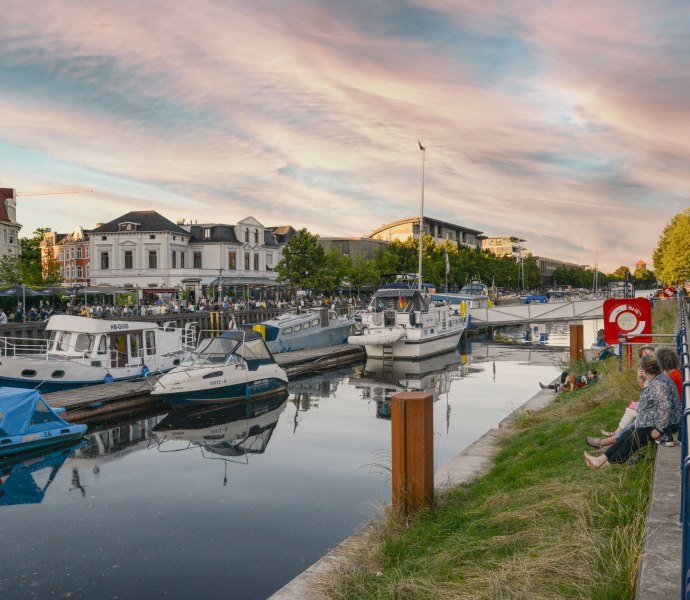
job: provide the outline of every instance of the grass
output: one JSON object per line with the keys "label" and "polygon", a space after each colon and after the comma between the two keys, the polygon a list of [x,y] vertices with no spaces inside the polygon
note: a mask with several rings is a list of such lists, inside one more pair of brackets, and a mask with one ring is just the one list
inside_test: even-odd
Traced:
{"label": "grass", "polygon": [[[339,563],[319,582],[322,594],[334,600],[365,599],[549,599],[586,598],[594,600],[617,599],[634,597],[634,584],[640,559],[656,449],[650,446],[637,461],[599,471],[586,468],[583,456],[585,437],[615,427],[629,399],[639,397],[633,369],[619,371],[616,359],[597,364],[601,380],[595,385],[575,392],[559,394],[550,406],[540,411],[518,413],[511,431],[503,439],[493,467],[485,477],[442,493],[433,508],[407,518],[388,509],[382,519],[346,545],[346,559]],[[655,332],[673,331],[673,309],[654,309]],[[569,365],[576,373],[587,372],[588,363]]]}

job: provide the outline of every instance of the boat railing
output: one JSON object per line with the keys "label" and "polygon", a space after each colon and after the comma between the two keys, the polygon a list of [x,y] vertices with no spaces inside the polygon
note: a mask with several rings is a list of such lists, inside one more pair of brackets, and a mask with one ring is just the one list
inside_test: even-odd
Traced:
{"label": "boat railing", "polygon": [[48,340],[14,337],[2,337],[0,340],[0,357],[11,357],[43,354],[47,355],[48,347]]}

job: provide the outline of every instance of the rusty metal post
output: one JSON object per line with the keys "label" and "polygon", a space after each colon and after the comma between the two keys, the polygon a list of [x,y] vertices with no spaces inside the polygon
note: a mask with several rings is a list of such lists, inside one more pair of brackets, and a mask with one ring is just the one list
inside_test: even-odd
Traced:
{"label": "rusty metal post", "polygon": [[433,438],[433,396],[425,392],[400,392],[391,397],[392,449],[392,501],[395,508],[406,514],[431,505],[434,499]]}
{"label": "rusty metal post", "polygon": [[584,324],[570,324],[570,360],[576,362],[584,360]]}

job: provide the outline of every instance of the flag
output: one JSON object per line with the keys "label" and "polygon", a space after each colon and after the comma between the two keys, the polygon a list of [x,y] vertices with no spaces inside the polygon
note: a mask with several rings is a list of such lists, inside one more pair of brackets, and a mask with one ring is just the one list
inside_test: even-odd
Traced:
{"label": "flag", "polygon": [[450,271],[450,267],[449,262],[448,252],[446,250],[445,255],[445,272],[446,276],[448,275]]}

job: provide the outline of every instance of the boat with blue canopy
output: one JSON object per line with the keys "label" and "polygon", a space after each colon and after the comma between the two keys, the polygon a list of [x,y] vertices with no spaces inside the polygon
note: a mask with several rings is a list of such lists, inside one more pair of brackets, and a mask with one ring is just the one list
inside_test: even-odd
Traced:
{"label": "boat with blue canopy", "polygon": [[36,449],[77,439],[83,436],[87,429],[87,425],[70,423],[63,418],[65,409],[51,407],[37,390],[7,387],[0,387],[0,458],[21,452],[32,451]]}

